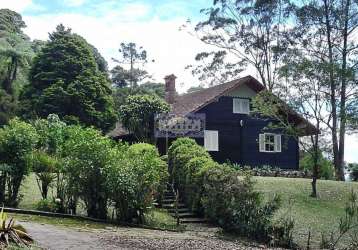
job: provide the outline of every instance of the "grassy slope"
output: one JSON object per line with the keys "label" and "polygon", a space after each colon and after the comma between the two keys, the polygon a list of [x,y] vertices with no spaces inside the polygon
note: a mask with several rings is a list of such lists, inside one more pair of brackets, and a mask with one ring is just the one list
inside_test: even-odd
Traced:
{"label": "grassy slope", "polygon": [[[302,245],[307,241],[307,234],[310,229],[313,238],[312,240],[316,245],[319,244],[321,232],[328,232],[337,229],[339,218],[344,215],[344,208],[349,192],[353,189],[358,192],[358,183],[345,183],[333,181],[326,181],[322,180],[318,181],[318,190],[320,198],[316,199],[309,196],[311,190],[310,179],[302,179],[271,177],[254,177],[257,181],[257,189],[265,193],[268,198],[276,193],[281,195],[283,202],[282,208],[279,212],[277,217],[290,211],[295,220],[295,236],[297,241]],[[29,209],[34,209],[36,202],[40,200],[41,196],[36,183],[34,175],[30,175],[25,181],[21,189],[21,193],[23,197],[19,207]],[[162,227],[158,221],[162,220],[163,214],[161,211],[156,211],[150,215],[148,219],[149,225]],[[173,227],[174,221],[165,221],[169,228]]]}
{"label": "grassy slope", "polygon": [[344,215],[344,208],[350,192],[353,188],[358,193],[358,183],[345,183],[341,182],[320,180],[317,185],[320,198],[315,199],[309,196],[311,189],[311,180],[307,179],[275,178],[269,177],[254,177],[257,181],[257,187],[260,191],[264,192],[267,197],[271,196],[276,193],[281,195],[283,203],[282,208],[277,215],[286,214],[289,210],[295,221],[295,236],[300,245],[304,245],[307,240],[308,231],[311,231],[313,243],[318,246],[321,236],[321,232],[330,232],[338,229],[339,218]]}

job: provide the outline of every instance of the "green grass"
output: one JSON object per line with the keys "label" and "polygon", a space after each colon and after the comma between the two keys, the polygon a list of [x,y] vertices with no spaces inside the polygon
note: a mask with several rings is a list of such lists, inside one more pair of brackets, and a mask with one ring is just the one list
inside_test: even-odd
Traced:
{"label": "green grass", "polygon": [[[318,186],[319,198],[313,198],[309,196],[311,191],[311,180],[307,179],[270,177],[254,177],[257,181],[257,189],[263,192],[266,197],[271,197],[275,194],[279,194],[282,199],[282,207],[275,218],[277,218],[290,212],[295,220],[295,240],[302,246],[306,243],[307,239],[308,231],[311,231],[312,239],[312,243],[317,247],[321,238],[321,232],[329,232],[337,230],[340,217],[344,216],[344,208],[350,192],[353,188],[358,193],[358,183],[348,183],[332,181],[318,180]],[[37,185],[35,177],[33,174],[26,178],[20,191],[23,196],[19,206],[20,208],[29,209],[35,209],[37,202],[42,198]],[[20,218],[37,221],[41,223],[45,223],[73,227],[96,227],[100,228],[106,226],[103,224],[90,222],[86,221],[69,219],[59,219],[61,220],[39,216],[15,215]],[[146,213],[146,224],[153,227],[178,230],[175,219],[170,216],[163,210],[156,209]],[[52,190],[49,194],[51,198]]]}
{"label": "green grass", "polygon": [[184,229],[184,227],[180,225],[178,227],[175,219],[176,218],[174,218],[168,214],[168,212],[164,209],[153,209],[148,211],[145,215],[145,224],[151,227],[152,227],[169,230],[179,230],[179,231]]}
{"label": "green grass", "polygon": [[312,242],[316,248],[321,240],[321,232],[327,233],[337,230],[340,217],[344,216],[344,208],[351,190],[358,192],[358,183],[354,183],[320,180],[318,181],[317,186],[319,194],[319,198],[313,198],[309,196],[311,191],[311,179],[302,179],[271,177],[254,177],[257,181],[257,189],[263,192],[266,197],[271,197],[275,194],[279,194],[282,199],[282,207],[278,213],[277,218],[288,213],[291,214],[295,221],[295,239],[302,247],[306,243],[309,230],[311,232],[312,238]]}
{"label": "green grass", "polygon": [[21,214],[15,213],[8,213],[8,216],[14,218],[21,225],[21,221],[30,222],[34,222],[42,224],[48,224],[56,226],[85,229],[87,228],[90,229],[103,229],[109,226],[109,224],[97,222],[90,221],[82,219],[68,218],[56,218],[44,216],[34,215]]}
{"label": "green grass", "polygon": [[[42,198],[40,190],[39,190],[35,175],[35,174],[31,173],[30,175],[25,178],[20,189],[20,193],[21,199],[19,204],[19,208],[26,209],[36,209],[36,205]],[[53,197],[54,191],[51,187],[48,193],[48,198],[50,199]]]}

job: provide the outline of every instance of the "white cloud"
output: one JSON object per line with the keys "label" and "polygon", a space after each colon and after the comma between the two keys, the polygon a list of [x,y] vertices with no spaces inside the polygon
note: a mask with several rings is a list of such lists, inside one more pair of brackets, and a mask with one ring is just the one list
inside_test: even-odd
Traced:
{"label": "white cloud", "polygon": [[23,11],[32,5],[33,5],[32,0],[0,0],[0,8],[5,8],[10,9],[17,12],[21,12]]}
{"label": "white cloud", "polygon": [[63,0],[64,5],[66,5],[72,7],[77,7],[82,5],[87,1],[85,0]]}
{"label": "white cloud", "polygon": [[199,84],[197,80],[193,77],[190,72],[184,69],[186,65],[192,63],[197,52],[203,50],[203,46],[201,42],[184,31],[179,31],[179,27],[186,21],[183,19],[179,19],[167,21],[162,21],[158,19],[153,19],[146,22],[131,21],[122,23],[120,19],[124,17],[118,17],[114,14],[109,13],[108,15],[101,17],[95,17],[78,14],[43,15],[39,16],[24,16],[24,20],[28,26],[25,31],[32,39],[41,39],[46,40],[48,37],[48,32],[52,32],[55,28],[57,24],[62,23],[67,26],[71,27],[73,31],[81,35],[97,48],[112,66],[111,58],[118,56],[117,51],[121,42],[135,42],[146,49],[149,57],[155,59],[155,63],[148,65],[148,71],[154,74],[155,80],[162,82],[165,75],[173,73],[178,76],[178,91],[182,92],[191,86]]}

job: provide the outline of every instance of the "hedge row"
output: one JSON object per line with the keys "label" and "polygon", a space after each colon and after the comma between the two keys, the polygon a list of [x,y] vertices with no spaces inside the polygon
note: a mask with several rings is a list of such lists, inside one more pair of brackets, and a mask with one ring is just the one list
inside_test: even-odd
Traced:
{"label": "hedge row", "polygon": [[180,195],[191,209],[196,212],[200,213],[213,222],[221,226],[226,231],[233,232],[240,235],[266,242],[274,242],[281,245],[287,245],[291,243],[290,232],[294,225],[288,223],[285,227],[275,226],[271,222],[274,214],[278,209],[280,205],[280,200],[278,196],[274,196],[271,200],[264,202],[262,194],[254,190],[254,182],[249,174],[240,175],[242,172],[236,170],[227,164],[219,164],[213,161],[207,151],[193,140],[188,138],[180,138],[173,142],[169,149],[168,153],[169,163],[171,167],[171,174],[175,186],[179,189]]}

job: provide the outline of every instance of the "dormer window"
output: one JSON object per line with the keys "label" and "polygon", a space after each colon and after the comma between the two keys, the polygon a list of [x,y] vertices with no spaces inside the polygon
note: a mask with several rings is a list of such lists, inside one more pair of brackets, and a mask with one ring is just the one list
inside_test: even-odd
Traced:
{"label": "dormer window", "polygon": [[233,113],[242,114],[249,114],[250,110],[250,100],[248,99],[238,98],[234,98],[233,101]]}

